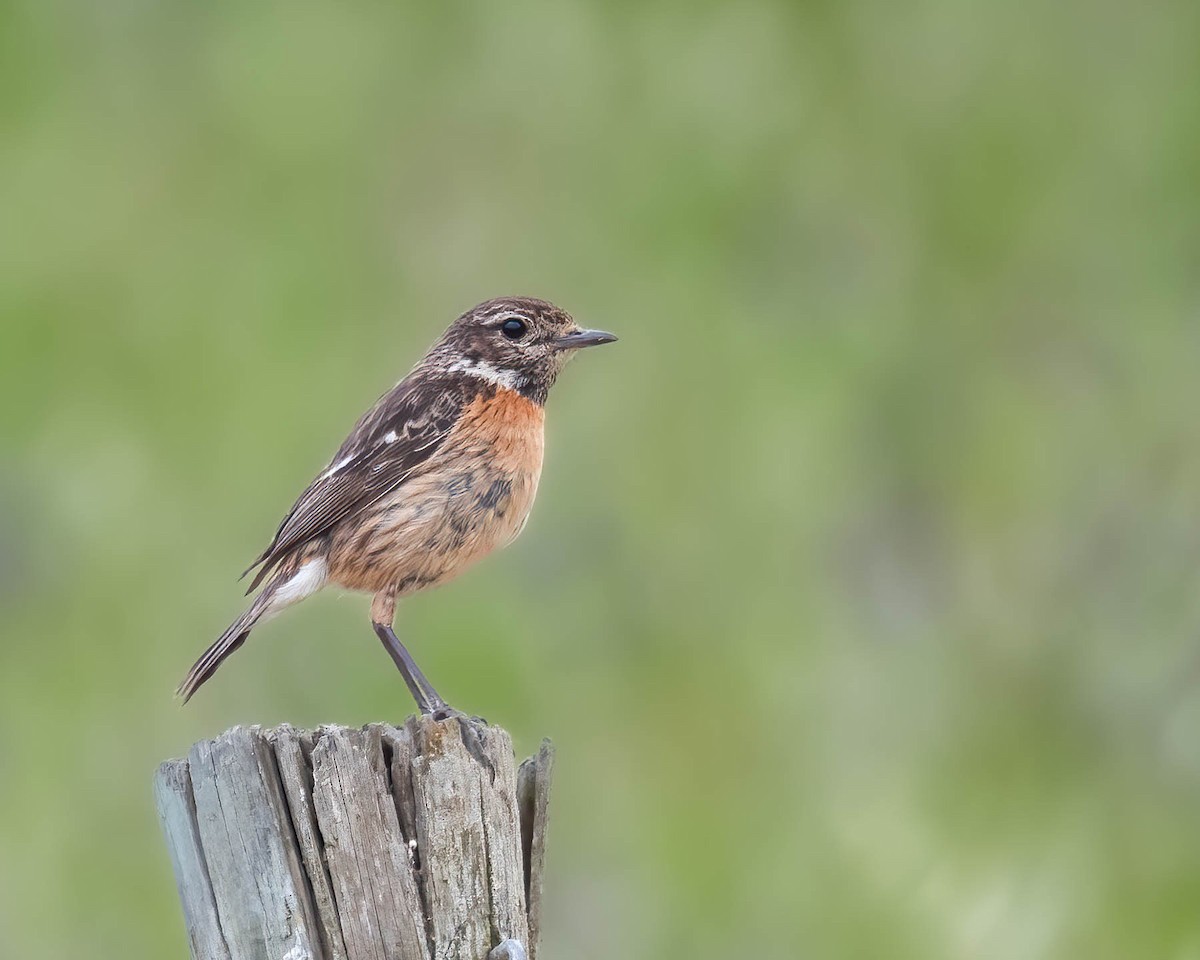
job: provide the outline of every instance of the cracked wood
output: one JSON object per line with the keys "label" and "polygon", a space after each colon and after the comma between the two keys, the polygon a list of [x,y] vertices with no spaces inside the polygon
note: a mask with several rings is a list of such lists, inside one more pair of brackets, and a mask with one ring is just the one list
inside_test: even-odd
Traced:
{"label": "cracked wood", "polygon": [[236,727],[216,739],[195,744],[187,759],[163,763],[155,782],[156,799],[178,885],[191,954],[195,960],[481,960],[507,940],[536,958],[551,755],[548,743],[517,770],[508,733],[496,727],[477,727],[490,771],[465,748],[457,720],[438,721],[412,717],[402,728],[376,723],[360,729],[330,726],[314,731]]}

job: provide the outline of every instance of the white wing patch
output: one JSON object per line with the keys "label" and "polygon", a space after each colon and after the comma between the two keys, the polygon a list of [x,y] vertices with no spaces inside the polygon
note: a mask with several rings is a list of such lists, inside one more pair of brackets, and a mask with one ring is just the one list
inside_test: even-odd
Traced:
{"label": "white wing patch", "polygon": [[[337,473],[358,456],[360,452],[355,452],[346,456],[341,460],[331,466],[321,475],[320,480],[328,479]],[[382,437],[382,444],[387,445],[394,443],[399,439],[399,436],[394,430],[389,432]]]}
{"label": "white wing patch", "polygon": [[354,458],[354,454],[347,456],[337,463],[328,468],[322,475],[320,479],[324,480],[334,475],[348,464]]}

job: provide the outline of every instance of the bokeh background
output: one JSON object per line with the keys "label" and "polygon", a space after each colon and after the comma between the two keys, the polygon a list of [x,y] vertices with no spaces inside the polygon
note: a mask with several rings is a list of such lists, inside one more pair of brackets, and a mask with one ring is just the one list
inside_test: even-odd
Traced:
{"label": "bokeh background", "polygon": [[550,297],[623,341],[578,359],[551,398],[543,493],[523,538],[454,584],[404,603],[397,626],[450,700],[507,726],[527,753],[547,734],[558,747],[546,958],[1200,958],[1200,5],[856,0],[852,2],[389,4],[6,0],[0,17],[0,954],[34,960],[184,957],[187,947],[149,787],[156,763],[237,722],[357,723],[405,716],[408,695],[368,627],[365,600],[324,594],[262,629],[185,711],[170,696],[187,665],[239,610],[238,574],[355,419],[462,309],[496,294]]}

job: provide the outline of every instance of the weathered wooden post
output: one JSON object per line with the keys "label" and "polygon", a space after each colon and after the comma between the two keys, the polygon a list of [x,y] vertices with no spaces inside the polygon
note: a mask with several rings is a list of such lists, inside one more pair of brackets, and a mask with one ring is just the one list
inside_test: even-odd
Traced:
{"label": "weathered wooden post", "polygon": [[193,960],[516,960],[537,955],[548,796],[553,756],[549,743],[517,769],[510,736],[500,727],[481,727],[469,750],[457,719],[410,718],[402,728],[376,723],[360,729],[329,726],[313,731],[235,727],[214,740],[194,744],[187,758],[162,764],[155,781],[158,809],[172,859]]}

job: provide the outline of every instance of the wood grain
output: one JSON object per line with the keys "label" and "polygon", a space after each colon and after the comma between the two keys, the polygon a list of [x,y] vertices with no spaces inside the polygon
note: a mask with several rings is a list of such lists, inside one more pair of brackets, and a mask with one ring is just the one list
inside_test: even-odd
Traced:
{"label": "wood grain", "polygon": [[517,770],[510,736],[500,728],[474,724],[470,750],[457,718],[438,722],[423,716],[398,727],[376,723],[360,729],[330,726],[317,729],[236,727],[215,739],[195,744],[186,759],[164,762],[155,780],[157,804],[179,890],[191,954],[195,960],[485,960],[489,955],[534,958],[539,924],[551,753],[548,743]]}

